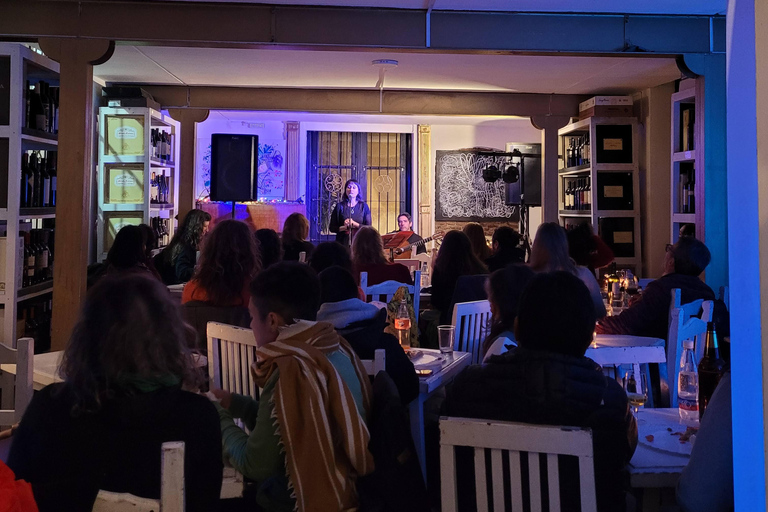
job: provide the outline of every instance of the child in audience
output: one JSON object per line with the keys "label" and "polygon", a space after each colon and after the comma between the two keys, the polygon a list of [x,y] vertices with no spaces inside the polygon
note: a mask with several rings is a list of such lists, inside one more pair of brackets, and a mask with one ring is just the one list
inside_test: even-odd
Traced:
{"label": "child in audience", "polygon": [[31,482],[40,511],[90,511],[99,489],[158,499],[160,495],[161,469],[161,443],[169,441],[183,441],[185,445],[184,469],[187,511],[207,512],[218,508],[222,476],[219,427],[215,408],[203,396],[181,389],[197,389],[200,379],[187,344],[191,334],[164,285],[151,276],[134,274],[118,277],[106,276],[88,293],[79,319],[64,353],[60,369],[65,382],[50,385],[35,394],[14,436],[8,463],[18,478]]}
{"label": "child in audience", "polygon": [[[267,511],[327,511],[350,510],[357,507],[356,478],[373,471],[373,460],[368,448],[369,436],[365,421],[370,408],[371,390],[369,379],[358,357],[346,341],[337,334],[331,324],[315,321],[320,302],[319,278],[309,266],[295,262],[280,262],[259,273],[251,284],[251,325],[258,348],[251,369],[262,392],[259,399],[218,390],[213,391],[220,400],[219,413],[225,454],[237,470],[256,484],[245,493],[243,507],[252,511],[256,505]],[[234,418],[242,418],[250,430],[250,436],[234,423]]]}
{"label": "child in audience", "polygon": [[[626,481],[626,465],[632,456],[637,440],[636,424],[623,389],[616,381],[603,375],[600,366],[583,355],[591,342],[595,323],[595,315],[586,286],[573,274],[563,271],[539,274],[532,278],[522,294],[515,330],[518,347],[503,355],[491,358],[488,364],[470,366],[458,376],[448,393],[444,407],[445,415],[538,424],[589,427],[593,433],[597,503],[599,512],[623,511],[625,507],[624,485]],[[570,459],[560,461],[560,496],[565,510],[578,509],[578,467]],[[458,477],[470,485],[459,504],[459,510],[471,510],[461,506],[468,497],[473,504],[474,479],[465,475]]]}

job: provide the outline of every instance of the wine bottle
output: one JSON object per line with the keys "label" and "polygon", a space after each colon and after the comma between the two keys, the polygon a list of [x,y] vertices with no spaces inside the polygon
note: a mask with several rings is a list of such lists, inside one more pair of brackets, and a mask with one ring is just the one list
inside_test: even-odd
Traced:
{"label": "wine bottle", "polygon": [[49,202],[48,206],[55,207],[56,205],[57,177],[57,151],[48,151],[48,157],[47,161],[48,165],[48,173],[50,178],[49,187]]}
{"label": "wine bottle", "polygon": [[46,158],[41,160],[40,165],[40,206],[46,207],[50,205],[50,176],[48,173],[48,169],[50,165],[48,161],[50,157],[48,152],[46,152]]}
{"label": "wine bottle", "polygon": [[32,100],[36,102],[35,113],[36,111],[35,122],[35,130],[45,131],[47,120],[46,112],[43,95],[43,82],[38,82],[35,87],[35,95]]}
{"label": "wine bottle", "polygon": [[29,170],[28,177],[29,175],[28,188],[29,186],[28,195],[28,202],[27,207],[34,207],[38,206],[38,195],[39,190],[38,185],[38,178],[39,174],[38,165],[38,159],[37,155],[34,151],[30,156],[29,161]]}
{"label": "wine bottle", "polygon": [[150,203],[158,203],[158,187],[157,180],[155,172],[152,171],[150,181]]}
{"label": "wine bottle", "polygon": [[689,213],[695,213],[695,170],[692,166],[688,174],[688,188],[687,192],[688,196],[688,203]]}
{"label": "wine bottle", "polygon": [[716,331],[713,322],[708,322],[705,340],[705,350],[704,355],[698,365],[699,381],[699,411],[700,417],[704,415],[707,406],[717,386],[725,371],[726,363],[722,358],[721,359]]}
{"label": "wine bottle", "polygon": [[29,206],[28,186],[29,182],[29,156],[26,152],[22,154],[21,171],[20,194],[20,207],[25,208]]}
{"label": "wine bottle", "polygon": [[24,124],[23,126],[27,128],[31,128],[30,119],[31,99],[30,82],[28,79],[26,82],[26,87],[24,92],[25,106],[25,111]]}
{"label": "wine bottle", "polygon": [[31,232],[25,232],[24,236],[25,244],[25,249],[26,267],[27,271],[24,282],[24,286],[30,286],[36,282],[35,270],[36,266],[36,257],[34,249],[32,245],[31,236]]}

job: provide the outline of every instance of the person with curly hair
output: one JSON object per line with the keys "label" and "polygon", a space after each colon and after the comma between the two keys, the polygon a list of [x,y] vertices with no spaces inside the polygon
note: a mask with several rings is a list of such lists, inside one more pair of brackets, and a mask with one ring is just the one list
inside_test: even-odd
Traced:
{"label": "person with curly hair", "polygon": [[154,258],[154,264],[166,285],[171,285],[189,281],[193,275],[199,247],[203,238],[208,231],[211,219],[211,215],[203,210],[196,209],[189,211],[166,248]]}
{"label": "person with curly hair", "polygon": [[189,342],[193,334],[181,317],[180,310],[162,283],[146,274],[130,274],[118,276],[106,276],[89,291],[63,356],[61,367],[64,382],[54,383],[35,393],[13,437],[8,464],[18,477],[30,482],[40,511],[91,510],[99,489],[160,499],[161,465],[161,443],[182,440],[185,444],[184,474],[187,511],[207,512],[218,509],[223,470],[219,421],[215,407],[203,396],[189,390],[198,390],[203,376],[195,366]]}
{"label": "person with curly hair", "polygon": [[300,213],[296,212],[288,216],[285,221],[283,226],[282,237],[283,261],[299,261],[301,251],[305,253],[305,260],[307,262],[315,246],[306,240],[309,234],[309,222],[307,218]]}
{"label": "person with curly hair", "polygon": [[252,279],[261,269],[261,262],[255,238],[246,224],[236,219],[227,219],[217,224],[208,236],[203,244],[199,265],[192,279],[185,285],[182,296],[182,304],[192,301],[201,301],[217,306],[240,306],[247,307],[250,299],[249,285]]}

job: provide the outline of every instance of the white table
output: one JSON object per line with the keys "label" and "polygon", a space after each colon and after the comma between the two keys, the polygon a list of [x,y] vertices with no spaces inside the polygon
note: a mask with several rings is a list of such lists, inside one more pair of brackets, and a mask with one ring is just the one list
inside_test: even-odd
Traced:
{"label": "white table", "polygon": [[[426,482],[426,461],[424,427],[424,404],[428,398],[456,377],[458,373],[471,363],[471,353],[454,351],[450,354],[440,354],[440,350],[430,349],[414,349],[430,355],[437,356],[442,355],[444,360],[440,369],[435,371],[429,376],[419,378],[419,395],[409,404],[411,431],[423,475]],[[418,358],[413,360],[414,364],[418,367]]]}
{"label": "white table", "polygon": [[660,499],[660,490],[664,488],[675,488],[682,471],[689,461],[689,455],[652,448],[641,441],[645,439],[646,435],[658,433],[668,427],[676,431],[685,432],[686,426],[679,424],[679,413],[677,408],[659,408],[655,409],[640,409],[638,416],[641,421],[638,427],[638,445],[628,467],[630,475],[630,486],[643,491],[643,511],[657,510]]}

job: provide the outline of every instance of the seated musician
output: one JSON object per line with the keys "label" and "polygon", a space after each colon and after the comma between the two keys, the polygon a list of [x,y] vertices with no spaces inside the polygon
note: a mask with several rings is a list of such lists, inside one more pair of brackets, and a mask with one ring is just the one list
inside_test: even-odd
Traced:
{"label": "seated musician", "polygon": [[[255,482],[255,486],[245,489],[242,509],[272,511],[308,510],[327,511],[350,510],[358,508],[357,477],[373,471],[373,458],[368,449],[369,435],[365,423],[371,404],[371,385],[361,361],[347,342],[338,335],[330,323],[314,321],[320,302],[320,284],[317,275],[309,266],[295,262],[281,262],[266,269],[257,275],[251,284],[251,325],[258,348],[251,369],[262,392],[259,398],[234,394],[221,390],[212,391],[220,400],[219,412],[224,452],[236,470]],[[233,418],[241,418],[250,430],[250,436],[234,423]],[[237,504],[227,503],[228,508],[237,509]]]}
{"label": "seated musician", "polygon": [[[397,217],[398,223],[398,227],[400,232],[408,231],[413,232],[413,224],[411,214],[407,212],[403,212]],[[413,244],[418,242],[422,240],[422,237],[415,233],[413,233],[407,240],[409,244]],[[426,254],[426,247],[423,245],[421,245],[416,248],[416,254]]]}

